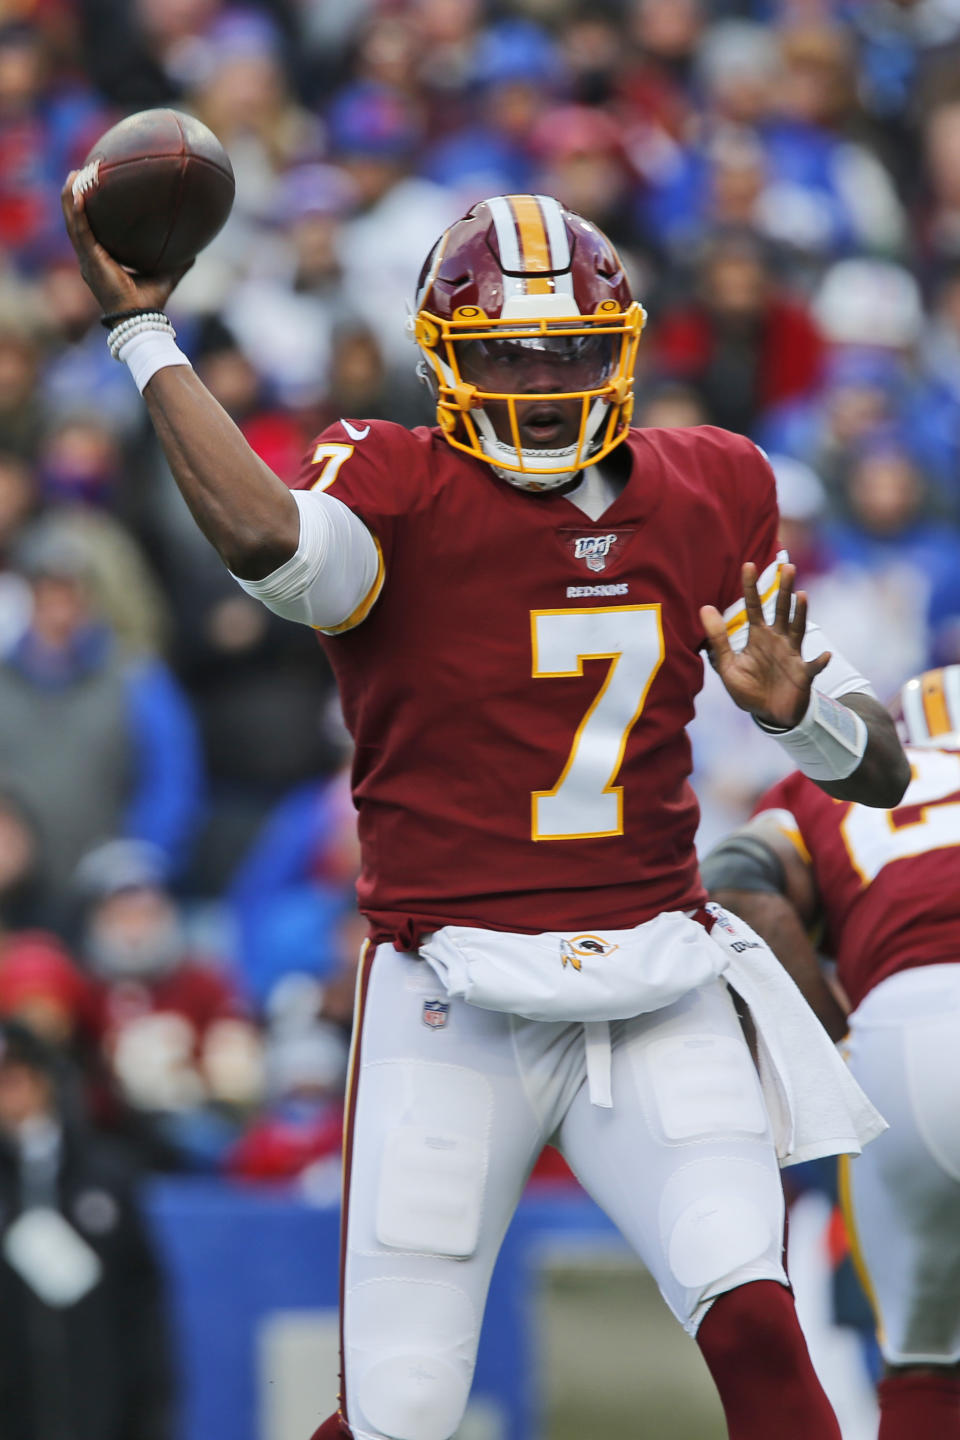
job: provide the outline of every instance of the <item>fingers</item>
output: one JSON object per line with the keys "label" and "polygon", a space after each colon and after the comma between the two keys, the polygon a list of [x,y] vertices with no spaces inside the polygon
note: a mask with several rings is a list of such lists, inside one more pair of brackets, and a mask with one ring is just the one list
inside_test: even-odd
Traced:
{"label": "fingers", "polygon": [[815,659],[806,663],[806,671],[808,676],[811,681],[825,669],[832,658],[832,654],[828,651],[823,653]]}
{"label": "fingers", "polygon": [[707,605],[700,609],[700,618],[709,644],[711,662],[716,666],[729,654],[731,649],[725,623],[721,614],[715,607]]}
{"label": "fingers", "polygon": [[61,203],[67,230],[72,243],[79,254],[100,252],[105,257],[107,252],[102,249],[92,231],[85,210],[84,196],[82,192],[75,192],[73,187],[75,178],[78,172],[71,170],[61,192]]}
{"label": "fingers", "polygon": [[780,568],[779,581],[773,626],[779,633],[789,634],[791,606],[793,595],[793,584],[795,577],[795,567],[791,565],[784,565]]}
{"label": "fingers", "polygon": [[73,183],[78,171],[72,170],[68,175],[61,192],[61,205],[67,230],[72,242],[76,233],[77,207],[78,201],[73,192]]}
{"label": "fingers", "polygon": [[746,614],[750,626],[765,624],[761,603],[757,587],[757,570],[754,564],[747,562],[742,566],[742,583]]}
{"label": "fingers", "polygon": [[800,650],[806,627],[807,607],[807,599],[806,592],[800,590],[795,597],[795,606],[793,615],[788,624],[787,633],[796,650]]}

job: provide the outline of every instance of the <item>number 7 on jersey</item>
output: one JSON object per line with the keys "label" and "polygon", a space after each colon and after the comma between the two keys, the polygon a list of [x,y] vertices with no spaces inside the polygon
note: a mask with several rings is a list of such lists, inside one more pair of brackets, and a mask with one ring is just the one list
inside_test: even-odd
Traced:
{"label": "number 7 on jersey", "polygon": [[614,782],[622,762],[630,731],[641,715],[652,682],[665,656],[660,604],[537,611],[530,612],[534,678],[582,676],[585,659],[607,659],[610,664],[601,686],[578,726],[563,770],[552,790],[532,793],[532,839],[537,840],[593,838],[623,834],[623,791]]}

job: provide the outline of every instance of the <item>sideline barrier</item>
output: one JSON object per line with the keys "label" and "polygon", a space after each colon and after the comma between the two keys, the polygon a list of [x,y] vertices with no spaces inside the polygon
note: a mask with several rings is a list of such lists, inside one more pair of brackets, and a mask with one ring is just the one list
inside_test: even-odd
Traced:
{"label": "sideline barrier", "polygon": [[[311,1205],[290,1193],[240,1187],[218,1181],[177,1178],[153,1182],[147,1202],[167,1270],[182,1384],[182,1425],[178,1440],[308,1440],[313,1427],[334,1407],[336,1386],[336,1310],[338,1290],[339,1209]],[[544,1251],[553,1241],[620,1244],[611,1225],[585,1196],[563,1194],[524,1199],[503,1244],[492,1281],[469,1415],[460,1431],[464,1440],[532,1440],[540,1433],[535,1313],[537,1273]]]}

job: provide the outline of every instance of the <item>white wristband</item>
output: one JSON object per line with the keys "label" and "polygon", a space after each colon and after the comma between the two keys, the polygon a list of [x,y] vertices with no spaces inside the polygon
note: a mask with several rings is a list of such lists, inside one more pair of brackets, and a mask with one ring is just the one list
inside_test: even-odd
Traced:
{"label": "white wristband", "polygon": [[152,328],[135,334],[120,347],[117,358],[127,365],[141,394],[150,380],[158,370],[169,366],[190,365],[190,361],[178,347],[172,335],[166,331]]}
{"label": "white wristband", "polygon": [[868,734],[866,723],[855,711],[824,694],[813,686],[807,710],[799,724],[788,730],[777,730],[754,718],[760,729],[773,736],[784,748],[801,771],[814,781],[834,781],[846,778],[859,766],[867,746]]}

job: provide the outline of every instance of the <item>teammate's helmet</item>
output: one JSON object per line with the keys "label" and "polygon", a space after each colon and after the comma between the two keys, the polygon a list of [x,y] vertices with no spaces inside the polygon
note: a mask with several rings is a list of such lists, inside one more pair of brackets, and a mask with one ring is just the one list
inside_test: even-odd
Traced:
{"label": "teammate's helmet", "polygon": [[[546,195],[510,195],[481,201],[443,234],[427,258],[418,285],[413,333],[424,358],[419,368],[436,395],[438,423],[450,445],[492,465],[497,473],[522,489],[543,490],[563,485],[586,465],[602,460],[626,435],[632,410],[636,352],[646,314],[632,296],[618,253],[602,232]],[[518,426],[517,403],[539,400],[580,402],[580,421],[577,442],[559,450],[524,448]],[[523,377],[541,374],[546,361],[560,378],[560,388],[538,391]],[[510,440],[499,438],[485,407],[496,402],[508,419]]]}
{"label": "teammate's helmet", "polygon": [[960,746],[960,665],[955,664],[925,672],[909,680],[901,689],[893,710],[901,740],[910,745],[936,748]]}

